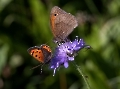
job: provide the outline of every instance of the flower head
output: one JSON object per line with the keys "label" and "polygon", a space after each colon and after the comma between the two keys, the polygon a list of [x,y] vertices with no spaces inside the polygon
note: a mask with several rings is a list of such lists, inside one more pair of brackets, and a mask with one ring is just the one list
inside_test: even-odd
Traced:
{"label": "flower head", "polygon": [[53,77],[55,75],[56,69],[60,67],[62,65],[64,65],[65,69],[66,68],[69,66],[68,61],[74,61],[74,58],[81,49],[86,48],[90,48],[90,46],[85,44],[86,43],[82,40],[84,39],[79,39],[79,41],[77,36],[76,39],[74,41],[70,41],[63,43],[56,47],[58,48],[55,49],[55,53],[52,59],[51,58],[50,68],[53,69],[54,69]]}

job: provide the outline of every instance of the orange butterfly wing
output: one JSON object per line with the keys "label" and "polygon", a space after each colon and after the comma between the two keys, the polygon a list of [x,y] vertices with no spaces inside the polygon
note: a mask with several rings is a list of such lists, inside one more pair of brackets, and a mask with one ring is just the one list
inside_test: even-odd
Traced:
{"label": "orange butterfly wing", "polygon": [[44,44],[43,43],[42,48],[47,50],[47,51],[51,53],[52,51],[50,47]]}
{"label": "orange butterfly wing", "polygon": [[44,44],[40,46],[42,47],[41,48],[45,59],[44,58],[44,62],[49,62],[51,60],[52,56],[52,51],[50,47],[48,45]]}
{"label": "orange butterfly wing", "polygon": [[44,63],[44,56],[40,47],[38,46],[34,46],[36,47],[32,47],[28,49],[29,54],[34,57],[34,58],[42,63]]}

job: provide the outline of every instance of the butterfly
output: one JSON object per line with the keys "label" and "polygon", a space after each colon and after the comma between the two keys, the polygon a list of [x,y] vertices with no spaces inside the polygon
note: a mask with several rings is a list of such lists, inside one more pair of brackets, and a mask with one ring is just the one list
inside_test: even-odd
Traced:
{"label": "butterfly", "polygon": [[57,6],[54,6],[51,11],[50,14],[50,24],[51,28],[54,38],[55,42],[58,42],[65,41],[69,35],[74,29],[75,28],[78,26],[78,22],[76,18],[71,14],[66,12]]}
{"label": "butterfly", "polygon": [[52,55],[52,51],[50,47],[48,45],[44,44],[40,46],[38,46],[30,47],[28,50],[27,49],[28,53],[41,63],[44,64],[48,63],[49,62],[50,62]]}

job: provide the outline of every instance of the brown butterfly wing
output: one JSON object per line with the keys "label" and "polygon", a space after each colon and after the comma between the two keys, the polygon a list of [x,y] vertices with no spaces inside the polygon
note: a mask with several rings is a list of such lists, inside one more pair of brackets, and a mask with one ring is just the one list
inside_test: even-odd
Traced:
{"label": "brown butterfly wing", "polygon": [[63,10],[56,6],[54,7],[53,7],[51,11],[50,20],[52,32],[54,36],[55,40],[60,41],[61,41],[68,37],[68,36],[74,29],[74,28],[78,26],[78,23],[75,17],[69,13],[67,13]]}
{"label": "brown butterfly wing", "polygon": [[44,63],[44,56],[40,47],[39,46],[35,46],[33,47],[32,47],[28,49],[28,53],[32,56],[37,60],[42,63]]}

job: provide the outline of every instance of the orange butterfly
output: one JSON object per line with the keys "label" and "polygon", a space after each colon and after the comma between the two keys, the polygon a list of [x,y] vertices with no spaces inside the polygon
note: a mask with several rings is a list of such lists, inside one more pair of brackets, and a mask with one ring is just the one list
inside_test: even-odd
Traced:
{"label": "orange butterfly", "polygon": [[[45,64],[49,62],[50,62],[52,55],[52,51],[50,47],[48,45],[44,44],[40,46],[37,46],[31,47],[27,50],[28,52],[28,53],[41,63],[44,65]],[[32,69],[36,68],[37,67],[41,65],[39,65],[33,68]]]}

